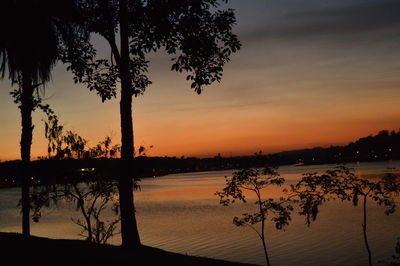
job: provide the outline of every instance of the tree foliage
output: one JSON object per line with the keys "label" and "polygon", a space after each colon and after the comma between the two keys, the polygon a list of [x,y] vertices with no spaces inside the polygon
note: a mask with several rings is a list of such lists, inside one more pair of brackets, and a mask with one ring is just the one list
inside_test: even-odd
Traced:
{"label": "tree foliage", "polygon": [[307,225],[316,220],[321,205],[327,201],[334,199],[338,199],[342,201],[350,201],[354,206],[358,206],[361,200],[363,207],[363,214],[362,229],[364,238],[364,242],[368,255],[369,265],[372,265],[372,253],[369,246],[367,235],[367,201],[369,200],[374,202],[381,206],[385,207],[384,214],[389,215],[396,211],[396,199],[400,192],[400,179],[398,175],[389,172],[381,177],[367,179],[355,176],[353,169],[344,166],[340,166],[332,170],[327,170],[324,174],[312,173],[304,174],[302,179],[295,185],[291,186],[292,197],[298,197],[300,206],[300,215],[305,215]]}
{"label": "tree foliage", "polygon": [[[189,73],[185,78],[191,82],[191,86],[197,93],[201,93],[203,87],[221,79],[224,65],[230,60],[230,56],[241,47],[236,35],[232,33],[232,26],[236,23],[233,9],[219,10],[219,0],[205,0],[201,1],[193,0],[172,0],[138,1],[127,1],[127,24],[129,39],[129,56],[128,67],[129,77],[132,85],[131,94],[135,96],[143,94],[146,88],[151,82],[146,75],[149,62],[146,58],[146,54],[163,48],[171,56],[172,65],[170,69],[179,72],[185,71]],[[109,58],[97,59],[94,47],[83,38],[76,38],[68,41],[62,57],[63,61],[69,64],[68,69],[74,73],[74,82],[81,82],[86,84],[90,90],[96,91],[103,101],[116,96],[116,84],[121,80],[121,69],[124,59],[116,44],[117,35],[120,31],[120,2],[115,0],[92,1],[78,0],[77,4],[79,11],[81,25],[90,32],[102,35],[110,45],[111,53]],[[68,47],[78,47],[79,51]]]}
{"label": "tree foliage", "polygon": [[117,157],[120,151],[120,145],[116,144],[112,146],[112,138],[108,136],[93,147],[88,147],[87,140],[82,137],[72,130],[65,131],[63,125],[61,125],[58,116],[51,110],[47,113],[47,117],[44,122],[45,136],[48,141],[48,158],[59,159],[69,159],[73,158],[77,159],[100,158],[113,158]]}
{"label": "tree foliage", "polygon": [[384,206],[386,215],[392,214],[396,208],[396,196],[398,196],[400,191],[400,180],[398,176],[392,173],[388,173],[380,178],[374,179],[366,179],[357,177],[352,169],[342,166],[332,170],[327,170],[324,174],[312,173],[304,174],[300,182],[291,186],[291,190],[299,197],[301,210],[300,214],[306,216],[306,221],[308,225],[317,218],[319,211],[319,207],[325,202],[330,200],[337,199],[344,201],[350,201],[354,206],[358,206],[360,199],[369,199],[375,202],[379,205]]}
{"label": "tree foliage", "polygon": [[[256,200],[254,203],[257,207],[257,212],[253,213],[245,213],[240,217],[233,217],[233,223],[237,226],[247,226],[254,230],[260,238],[262,242],[267,263],[267,265],[270,265],[266,244],[265,229],[265,223],[268,219],[273,222],[277,230],[284,230],[291,220],[291,214],[293,210],[292,201],[290,198],[280,198],[279,200],[272,198],[265,198],[263,194],[263,189],[269,186],[280,186],[286,181],[278,173],[274,167],[267,167],[263,169],[249,168],[242,169],[234,172],[231,178],[225,177],[226,181],[226,187],[221,191],[217,191],[215,194],[220,197],[220,203],[225,206],[227,206],[238,201],[245,203],[247,202],[245,192],[251,192],[256,194]],[[255,226],[261,222],[261,225],[259,229]]]}

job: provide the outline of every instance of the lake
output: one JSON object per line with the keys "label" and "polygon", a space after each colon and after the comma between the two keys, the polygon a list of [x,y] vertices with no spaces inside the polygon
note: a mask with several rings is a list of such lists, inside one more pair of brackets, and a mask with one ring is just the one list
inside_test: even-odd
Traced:
{"label": "lake", "polygon": [[[142,190],[135,193],[136,213],[140,235],[143,244],[185,254],[258,264],[265,264],[262,245],[257,235],[249,228],[237,227],[231,223],[233,217],[252,210],[252,204],[238,204],[226,207],[220,205],[218,197],[214,195],[215,191],[223,189],[225,183],[224,176],[231,176],[232,170],[174,174],[160,177],[143,179],[140,184]],[[277,231],[271,223],[267,227],[267,244],[272,265],[368,265],[367,255],[364,245],[362,231],[362,206],[354,207],[349,202],[331,201],[322,207],[316,222],[307,227],[303,216],[293,215],[293,219],[285,231]],[[368,236],[374,261],[377,266],[377,260],[389,260],[394,251],[397,238],[400,237],[400,210],[389,216],[384,215],[384,209],[371,201],[368,207]],[[45,210],[39,223],[32,223],[32,235],[54,238],[79,238],[80,227],[71,222],[71,217],[77,217],[78,213],[71,207],[61,205],[58,209]],[[21,217],[17,205],[20,195],[20,188],[0,189],[0,232],[20,232]],[[400,161],[357,163],[346,165],[354,168],[357,176],[369,177],[390,171],[399,173]],[[336,166],[334,165],[316,165],[312,166],[282,166],[277,170],[287,180],[286,185],[294,184],[301,178],[301,174],[308,172],[321,172]],[[269,197],[278,197],[282,188],[267,190]],[[120,238],[116,235],[110,243],[120,244]]]}

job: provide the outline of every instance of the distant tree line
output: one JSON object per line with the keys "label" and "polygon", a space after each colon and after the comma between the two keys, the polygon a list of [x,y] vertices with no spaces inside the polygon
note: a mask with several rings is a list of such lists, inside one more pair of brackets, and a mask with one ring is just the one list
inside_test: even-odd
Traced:
{"label": "distant tree line", "polygon": [[331,146],[327,148],[316,147],[316,148],[283,152],[270,155],[267,156],[269,162],[273,162],[280,165],[285,164],[303,163],[308,164],[337,163],[355,162],[360,161],[378,161],[394,159],[400,159],[400,131],[394,131],[382,130],[377,134],[361,138],[344,146]]}
{"label": "distant tree line", "polygon": [[[150,177],[174,173],[232,169],[238,169],[246,167],[262,167],[266,165],[280,165],[302,163],[306,164],[339,163],[362,161],[376,161],[394,159],[400,159],[400,131],[381,130],[378,134],[361,138],[344,146],[332,146],[328,148],[316,148],[284,152],[273,154],[263,155],[261,151],[255,156],[224,157],[219,154],[214,157],[207,158],[185,157],[150,157],[142,155],[135,158],[136,164],[131,170],[139,177]],[[52,183],[60,183],[81,180],[91,180],[97,176],[114,178],[119,161],[115,158],[110,158],[110,151],[116,147],[107,145],[111,140],[107,138],[96,146],[87,150],[100,154],[94,158],[86,158],[74,155],[76,151],[71,152],[61,151],[62,156],[54,154],[64,160],[46,159],[32,161],[32,170],[33,182]],[[7,186],[17,186],[15,176],[18,176],[20,161],[0,162],[0,185]]]}

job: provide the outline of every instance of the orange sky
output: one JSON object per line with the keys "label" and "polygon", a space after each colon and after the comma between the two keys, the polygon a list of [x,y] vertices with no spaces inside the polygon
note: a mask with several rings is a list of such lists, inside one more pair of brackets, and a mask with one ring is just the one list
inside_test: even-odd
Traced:
{"label": "orange sky", "polygon": [[[314,5],[289,5],[289,0],[278,3],[270,1],[232,1],[231,5],[236,9],[238,24],[235,30],[243,44],[242,49],[225,68],[222,83],[207,87],[201,95],[194,93],[183,75],[171,72],[168,57],[162,53],[150,55],[150,68],[149,75],[153,83],[141,97],[134,100],[135,145],[154,146],[148,154],[154,156],[213,156],[220,153],[226,156],[248,154],[262,150],[264,154],[285,150],[345,143],[370,134],[374,134],[383,129],[396,130],[400,127],[400,47],[399,36],[395,33],[400,23],[399,19],[386,23],[387,18],[368,16],[379,28],[363,28],[362,13],[370,7],[379,11],[376,6],[368,5],[371,1],[349,1],[345,4],[333,2],[310,0]],[[58,65],[53,73],[53,80],[46,89],[47,101],[58,114],[66,129],[73,129],[94,145],[106,135],[112,135],[114,142],[119,142],[118,98],[102,104],[98,95],[81,86],[73,83],[71,74],[65,71],[65,66]],[[11,89],[7,80],[0,82],[0,161],[19,158],[20,113],[8,93]],[[46,144],[43,131],[42,113],[38,112],[34,116],[35,125],[32,158],[46,154]],[[94,36],[101,54],[108,54],[106,46],[101,38]],[[364,5],[353,15],[351,5]],[[389,9],[393,1],[383,0]],[[325,31],[318,32],[316,25]]]}

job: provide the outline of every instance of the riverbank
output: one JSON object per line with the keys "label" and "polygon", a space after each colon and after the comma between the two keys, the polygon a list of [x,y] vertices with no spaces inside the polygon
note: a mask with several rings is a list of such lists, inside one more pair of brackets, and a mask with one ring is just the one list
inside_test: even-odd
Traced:
{"label": "riverbank", "polygon": [[[69,159],[67,160],[45,160],[32,162],[32,172],[30,182],[30,186],[38,186],[59,184],[85,182],[89,182],[101,179],[117,180],[118,168],[118,159],[101,159],[83,160]],[[243,165],[238,163],[235,167],[228,165],[209,168],[205,167],[201,168],[185,168],[161,169],[151,168],[155,171],[138,171],[139,180],[174,174],[207,172],[210,171],[219,171],[240,169]],[[0,162],[0,189],[20,187],[20,181],[17,176],[21,176],[20,169],[21,171],[20,161],[12,161],[8,162]],[[285,166],[308,167],[319,165],[330,165],[335,166],[335,163],[330,163],[324,164],[316,161],[312,163],[282,164],[277,165],[280,169]],[[373,163],[396,162],[392,160],[376,160],[368,161],[356,162],[357,164],[362,163]],[[266,164],[260,165],[248,165],[248,167],[264,167]],[[355,162],[347,161],[342,163],[347,165]],[[145,158],[146,160],[155,158]]]}
{"label": "riverbank", "polygon": [[21,234],[13,233],[0,233],[0,246],[2,247],[1,258],[2,262],[8,262],[14,265],[30,265],[34,266],[39,265],[72,265],[77,266],[82,265],[106,265],[110,266],[123,265],[204,265],[240,266],[251,265],[220,260],[185,255],[169,252],[154,247],[143,246],[135,250],[130,250],[124,249],[118,246],[93,244],[80,240],[73,240],[51,239],[33,236],[25,239]]}

